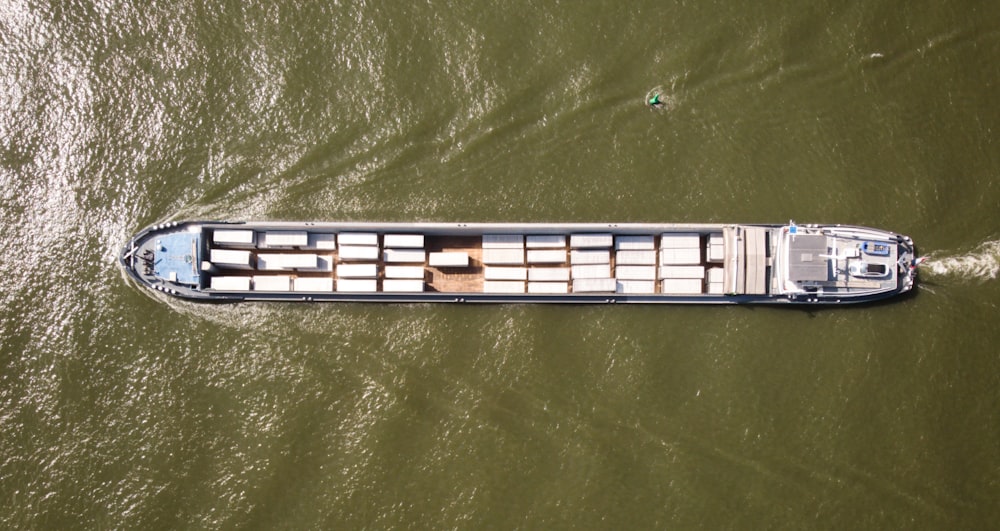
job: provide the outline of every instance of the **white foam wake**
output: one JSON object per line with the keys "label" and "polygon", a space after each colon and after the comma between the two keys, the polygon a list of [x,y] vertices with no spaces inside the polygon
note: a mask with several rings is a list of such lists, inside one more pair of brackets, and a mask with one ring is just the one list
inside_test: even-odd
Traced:
{"label": "white foam wake", "polygon": [[994,280],[1000,272],[1000,240],[984,242],[970,252],[953,256],[937,256],[935,252],[928,255],[928,261],[920,267],[924,271],[934,275],[956,276],[980,280]]}

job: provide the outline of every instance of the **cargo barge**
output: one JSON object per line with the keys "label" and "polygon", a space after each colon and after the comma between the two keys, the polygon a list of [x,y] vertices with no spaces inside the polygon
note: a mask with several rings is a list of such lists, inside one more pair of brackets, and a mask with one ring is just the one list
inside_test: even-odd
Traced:
{"label": "cargo barge", "polygon": [[119,258],[127,275],[143,286],[172,296],[199,301],[316,301],[508,303],[839,304],[869,302],[909,292],[915,284],[917,258],[911,238],[884,230],[842,225],[752,224],[442,223],[231,222],[181,221],[162,223],[144,229],[127,242]]}

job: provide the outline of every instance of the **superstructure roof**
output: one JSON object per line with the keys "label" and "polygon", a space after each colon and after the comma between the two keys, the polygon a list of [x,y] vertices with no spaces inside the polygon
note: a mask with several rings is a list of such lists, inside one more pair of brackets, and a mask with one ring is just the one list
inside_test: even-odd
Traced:
{"label": "superstructure roof", "polygon": [[823,235],[815,235],[799,234],[791,236],[789,252],[789,279],[793,281],[826,281],[830,280],[827,237]]}

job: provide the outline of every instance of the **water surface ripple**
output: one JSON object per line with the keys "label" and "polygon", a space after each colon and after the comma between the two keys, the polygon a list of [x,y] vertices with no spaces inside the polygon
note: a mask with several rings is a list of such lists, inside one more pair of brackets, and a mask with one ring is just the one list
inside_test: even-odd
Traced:
{"label": "water surface ripple", "polygon": [[[1000,481],[1000,333],[996,325],[1000,144],[998,7],[889,2],[746,5],[737,2],[509,3],[435,1],[418,4],[282,1],[91,3],[9,0],[0,9],[0,403],[0,526],[13,529],[128,528],[513,528],[550,529],[765,528],[983,529],[995,525]],[[210,307],[162,298],[127,283],[114,258],[128,236],[149,223],[181,218],[346,220],[838,222],[872,225],[911,234],[929,260],[916,296],[887,305],[808,312],[761,308],[705,308],[254,304]],[[651,90],[664,91],[665,108],[651,111],[643,100]]]}

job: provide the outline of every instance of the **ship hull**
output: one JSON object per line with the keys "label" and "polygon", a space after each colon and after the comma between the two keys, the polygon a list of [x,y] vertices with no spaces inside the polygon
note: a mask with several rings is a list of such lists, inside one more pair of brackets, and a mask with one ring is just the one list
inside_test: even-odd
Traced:
{"label": "ship hull", "polygon": [[[767,224],[422,223],[241,222],[188,221],[163,223],[142,230],[126,244],[119,258],[125,273],[140,285],[166,295],[203,302],[279,301],[292,302],[607,304],[852,304],[881,300],[911,291],[915,278],[915,251],[910,238],[890,232],[854,226]],[[849,275],[859,260],[881,261],[870,269],[888,269],[885,278],[856,278]],[[861,251],[875,243],[892,251],[891,255],[873,257]]]}

